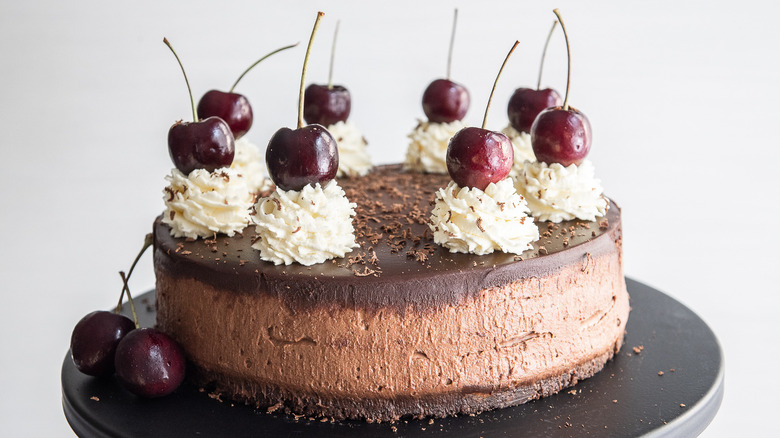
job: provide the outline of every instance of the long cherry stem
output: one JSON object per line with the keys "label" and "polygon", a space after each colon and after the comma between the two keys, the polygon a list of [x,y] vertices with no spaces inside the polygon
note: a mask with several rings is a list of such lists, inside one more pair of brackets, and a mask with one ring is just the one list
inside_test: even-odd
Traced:
{"label": "long cherry stem", "polygon": [[295,43],[275,50],[267,54],[255,62],[246,69],[238,78],[232,86],[229,91],[232,93],[242,78],[253,68],[258,64],[267,58],[277,53],[297,46],[300,43]]}
{"label": "long cherry stem", "polygon": [[450,81],[451,75],[451,70],[452,58],[456,29],[458,14],[458,10],[459,9],[455,8],[450,42],[448,54],[447,68],[447,72],[446,79]]}
{"label": "long cherry stem", "polygon": [[561,16],[557,8],[553,10],[553,11],[559,21],[565,37],[567,52],[567,79],[566,90],[563,105],[564,111],[569,109],[568,103],[570,87],[571,69],[571,61],[570,46],[567,32]]}
{"label": "long cherry stem", "polygon": [[124,271],[120,271],[119,274],[122,279],[123,283],[123,293],[126,293],[127,295],[130,306],[134,324],[136,329],[141,327],[140,326],[133,299],[130,293],[129,287],[127,283],[128,279],[125,275]]}
{"label": "long cherry stem", "polygon": [[340,26],[340,21],[338,19],[335,27],[332,45],[330,63],[329,67],[328,84],[328,89],[333,89],[333,69],[335,57],[336,46],[339,28]]}
{"label": "long cherry stem", "polygon": [[316,18],[310,37],[305,55],[302,71],[299,93],[298,116],[297,126],[298,130],[304,126],[304,102],[305,80],[309,59],[314,38],[320,24],[321,19],[324,15],[324,12],[319,11]]}
{"label": "long cherry stem", "polygon": [[193,114],[193,121],[198,123],[198,118],[194,102],[193,96],[188,78],[179,57],[168,40],[164,37],[163,41],[168,47],[174,55],[183,73],[188,90],[190,100]]}
{"label": "long cherry stem", "polygon": [[559,21],[555,20],[552,25],[548,34],[544,47],[542,54],[539,71],[538,78],[537,87],[537,91],[541,89],[541,82],[543,70],[544,65],[547,51],[552,35],[558,22]]}
{"label": "long cherry stem", "polygon": [[497,75],[492,88],[487,104],[483,119],[482,129],[485,129],[489,111],[492,99],[499,79],[508,60],[519,43],[519,41],[516,41],[506,56],[504,61]]}
{"label": "long cherry stem", "polygon": [[148,233],[145,237],[143,246],[134,260],[130,268],[126,277],[123,271],[119,271],[123,281],[123,286],[118,303],[115,310],[115,313],[121,313],[122,304],[125,293],[127,293],[129,303],[130,303],[132,312],[137,326],[138,324],[134,306],[129,290],[128,282],[138,262],[147,249],[153,244],[153,237],[151,233]]}

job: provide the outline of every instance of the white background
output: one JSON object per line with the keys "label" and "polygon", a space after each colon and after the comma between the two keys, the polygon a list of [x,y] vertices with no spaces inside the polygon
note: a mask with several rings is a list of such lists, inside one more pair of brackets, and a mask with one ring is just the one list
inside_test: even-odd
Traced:
{"label": "white background", "polygon": [[[726,355],[726,396],[719,414],[703,437],[762,436],[775,423],[780,385],[775,377],[778,360],[778,233],[773,223],[780,212],[777,168],[780,157],[778,9],[774,2],[734,1],[575,2],[459,1],[291,1],[283,2],[189,1],[79,2],[3,0],[0,8],[0,327],[0,433],[5,436],[73,436],[61,411],[59,372],[74,324],[90,310],[110,308],[121,290],[118,270],[128,268],[155,216],[161,212],[163,179],[171,167],[166,144],[167,129],[176,120],[192,116],[179,66],[162,41],[164,35],[174,44],[188,71],[197,98],[211,88],[227,89],[248,64],[275,48],[301,40],[302,45],[268,60],[246,77],[237,89],[253,102],[255,123],[247,138],[263,147],[276,128],[295,125],[299,75],[305,44],[318,8],[326,12],[309,71],[309,81],[325,82],[333,26],[342,19],[334,80],[351,88],[354,120],[369,140],[375,163],[400,162],[406,147],[405,136],[422,114],[419,97],[430,80],[444,76],[453,5],[461,9],[451,76],[471,89],[472,105],[466,121],[478,125],[496,72],[514,39],[522,41],[499,84],[487,127],[500,130],[506,123],[505,104],[514,87],[535,85],[541,49],[556,6],[562,10],[573,47],[572,104],[590,116],[595,138],[590,157],[607,192],[624,208],[625,273],[669,294],[696,311],[716,331]],[[551,44],[544,83],[563,92],[565,85],[565,48],[560,31]],[[144,256],[131,285],[137,293],[154,287],[150,256]]]}

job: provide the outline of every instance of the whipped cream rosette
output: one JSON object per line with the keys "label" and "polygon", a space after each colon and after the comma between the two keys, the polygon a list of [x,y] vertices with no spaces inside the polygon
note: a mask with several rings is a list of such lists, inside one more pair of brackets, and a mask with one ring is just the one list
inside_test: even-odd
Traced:
{"label": "whipped cream rosette", "polygon": [[416,127],[409,135],[410,141],[404,163],[404,168],[417,172],[447,174],[446,156],[447,148],[450,140],[455,134],[466,126],[460,119],[449,123],[439,123],[424,121],[420,121]]}
{"label": "whipped cream rosette", "polygon": [[595,168],[590,160],[584,160],[579,165],[573,164],[566,167],[558,163],[549,164],[542,162],[528,162],[524,163],[521,174],[517,176],[515,185],[517,192],[525,197],[532,214],[538,220],[556,222],[575,219],[593,221],[598,217],[604,215],[608,207],[608,202],[602,194],[603,190],[600,182],[595,176]]}
{"label": "whipped cream rosette", "polygon": [[514,154],[514,162],[511,170],[510,171],[510,176],[515,176],[520,173],[525,161],[535,162],[536,158],[533,152],[530,134],[526,132],[519,131],[510,125],[509,125],[501,131],[509,138],[512,143]]}
{"label": "whipped cream rosette", "polygon": [[337,142],[339,154],[339,165],[337,175],[339,177],[344,177],[361,176],[366,175],[373,166],[369,155],[367,152],[367,141],[355,125],[348,121],[340,121],[328,126],[327,129]]}
{"label": "whipped cream rosette", "polygon": [[259,148],[244,137],[235,140],[235,154],[231,168],[236,170],[241,176],[245,178],[249,191],[255,194],[264,192],[273,189],[273,184],[267,174],[264,161]]}
{"label": "whipped cream rosette", "polygon": [[258,199],[252,219],[256,227],[257,241],[251,246],[260,251],[261,259],[277,264],[289,265],[295,262],[308,266],[326,261],[330,259],[343,257],[354,248],[358,246],[355,240],[352,218],[355,214],[356,204],[348,202],[343,189],[332,179],[323,186],[318,183],[306,185],[301,191],[276,189],[269,197]]}
{"label": "whipped cream rosette", "polygon": [[453,252],[470,253],[480,255],[492,253],[496,250],[518,254],[532,248],[531,243],[539,238],[538,229],[532,217],[528,216],[529,211],[524,198],[516,193],[512,180],[508,178],[496,183],[490,183],[484,191],[477,188],[461,187],[453,181],[445,188],[441,188],[436,192],[435,203],[432,213],[430,227],[434,234],[434,241]]}
{"label": "whipped cream rosette", "polygon": [[247,180],[239,174],[237,170],[229,168],[221,168],[212,172],[202,169],[195,169],[186,176],[177,169],[172,169],[171,174],[165,178],[169,184],[164,190],[164,199],[166,208],[161,221],[171,226],[171,236],[193,238],[213,236],[216,232],[231,236],[240,231],[250,222],[249,215],[254,199],[247,185]]}

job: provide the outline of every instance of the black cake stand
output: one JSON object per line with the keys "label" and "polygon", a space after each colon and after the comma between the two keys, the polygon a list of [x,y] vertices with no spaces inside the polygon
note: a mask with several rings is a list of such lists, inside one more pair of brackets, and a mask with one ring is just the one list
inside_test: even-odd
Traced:
{"label": "black cake stand", "polygon": [[[721,349],[712,331],[697,315],[680,303],[661,292],[639,282],[627,279],[632,311],[628,322],[625,343],[620,353],[597,375],[555,395],[518,406],[475,415],[441,419],[403,420],[392,423],[369,423],[354,421],[333,422],[257,411],[247,406],[219,400],[185,385],[169,396],[152,400],[140,399],[121,388],[113,378],[99,379],[80,374],[67,354],[62,367],[63,405],[66,418],[75,432],[81,437],[145,437],[149,436],[246,437],[274,436],[405,437],[457,436],[462,437],[527,436],[573,437],[616,437],[696,436],[703,431],[715,416],[723,397],[724,363]],[[155,320],[153,291],[135,299],[142,325],[151,326]]]}

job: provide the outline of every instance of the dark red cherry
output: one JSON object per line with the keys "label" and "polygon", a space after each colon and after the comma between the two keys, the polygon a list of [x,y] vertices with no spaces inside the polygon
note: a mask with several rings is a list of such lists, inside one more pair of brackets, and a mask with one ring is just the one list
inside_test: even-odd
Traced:
{"label": "dark red cherry", "polygon": [[277,131],[270,140],[266,152],[266,162],[271,179],[281,189],[299,191],[308,184],[318,183],[323,184],[335,178],[338,167],[339,159],[336,141],[323,126],[315,124],[296,129],[282,128]]}
{"label": "dark red cherry", "polygon": [[349,92],[344,86],[336,85],[329,87],[325,85],[310,84],[305,90],[304,99],[304,119],[307,124],[319,124],[325,126],[329,126],[341,121],[345,122],[350,115],[351,107],[351,97]]}
{"label": "dark red cherry", "polygon": [[106,311],[95,311],[83,317],[75,326],[71,338],[71,356],[77,368],[83,373],[94,376],[108,376],[114,373],[114,359],[117,346],[124,336],[136,328],[134,324],[129,318],[122,315]]}
{"label": "dark red cherry", "polygon": [[116,373],[119,380],[128,390],[137,395],[150,398],[163,396],[171,393],[181,384],[185,376],[186,360],[182,348],[170,337],[152,328],[142,328],[133,331],[123,338],[117,348],[115,360]]}
{"label": "dark red cherry", "polygon": [[197,106],[197,114],[200,119],[204,119],[214,116],[218,117],[225,121],[229,127],[233,135],[234,139],[239,139],[251,128],[253,121],[253,114],[251,106],[247,98],[241,94],[230,92],[224,92],[216,90],[210,90],[202,96]]}
{"label": "dark red cherry", "polygon": [[562,101],[561,97],[555,90],[548,88],[539,90],[528,88],[519,88],[514,91],[509,101],[507,109],[507,113],[511,126],[519,132],[530,132],[531,127],[537,115],[544,109],[561,105]]}
{"label": "dark red cherry", "polygon": [[447,79],[437,79],[430,84],[426,89],[423,95],[422,102],[424,112],[430,122],[439,123],[449,123],[458,120],[462,120],[468,110],[470,101],[469,93],[464,86]]}
{"label": "dark red cherry", "polygon": [[210,172],[223,167],[229,167],[232,163],[235,151],[234,139],[228,124],[218,117],[210,117],[198,122],[177,122],[170,129],[168,135],[168,143],[170,156],[175,165],[183,174],[187,175],[195,169],[204,169]]}
{"label": "dark red cherry", "polygon": [[496,183],[506,178],[511,170],[514,158],[514,153],[511,141],[507,136],[501,133],[474,127],[469,127],[461,130],[452,137],[447,150],[446,161],[449,174],[453,180],[461,187],[470,187],[485,190],[490,183]]}
{"label": "dark red cherry", "polygon": [[530,132],[533,151],[538,161],[549,164],[558,163],[565,167],[574,164],[579,165],[587,155],[590,149],[592,140],[592,132],[588,118],[581,112],[571,107],[565,111],[561,106],[543,110],[537,117],[531,128]]}

